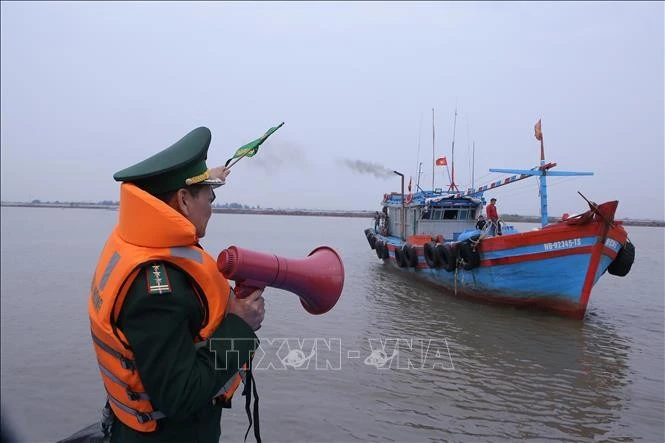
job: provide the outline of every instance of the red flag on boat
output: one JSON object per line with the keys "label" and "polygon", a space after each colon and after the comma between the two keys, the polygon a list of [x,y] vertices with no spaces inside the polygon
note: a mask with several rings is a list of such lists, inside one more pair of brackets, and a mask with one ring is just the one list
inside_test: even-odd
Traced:
{"label": "red flag on boat", "polygon": [[447,164],[447,160],[445,156],[443,157],[439,157],[441,158],[436,159],[435,164],[438,166],[446,166]]}
{"label": "red flag on boat", "polygon": [[535,125],[535,138],[540,141],[542,141],[543,137],[541,126],[541,119],[539,119],[537,123]]}
{"label": "red flag on boat", "polygon": [[408,185],[408,192],[411,193],[411,177],[410,177]]}

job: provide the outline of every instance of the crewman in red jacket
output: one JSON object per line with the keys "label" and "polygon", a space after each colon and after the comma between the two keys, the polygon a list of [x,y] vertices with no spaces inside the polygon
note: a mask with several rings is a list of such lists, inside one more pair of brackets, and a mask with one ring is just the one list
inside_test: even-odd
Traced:
{"label": "crewman in red jacket", "polygon": [[496,198],[491,198],[489,204],[486,209],[486,213],[487,217],[492,225],[491,229],[491,233],[494,234],[495,230],[497,235],[501,236],[502,234],[501,229],[501,225],[499,221],[498,211],[495,204],[497,200]]}

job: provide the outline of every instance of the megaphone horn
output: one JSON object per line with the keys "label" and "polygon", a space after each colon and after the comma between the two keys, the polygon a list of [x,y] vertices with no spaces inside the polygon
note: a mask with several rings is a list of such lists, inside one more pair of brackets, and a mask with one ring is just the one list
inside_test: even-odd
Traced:
{"label": "megaphone horn", "polygon": [[306,258],[298,259],[288,258],[237,247],[232,245],[219,254],[217,261],[218,268],[225,278],[236,281],[236,287],[261,288],[268,286],[286,290],[295,294],[299,297],[302,305],[310,313],[316,315],[326,313],[335,306],[342,292],[344,281],[344,267],[341,259],[335,250],[326,246],[320,246],[311,251]]}

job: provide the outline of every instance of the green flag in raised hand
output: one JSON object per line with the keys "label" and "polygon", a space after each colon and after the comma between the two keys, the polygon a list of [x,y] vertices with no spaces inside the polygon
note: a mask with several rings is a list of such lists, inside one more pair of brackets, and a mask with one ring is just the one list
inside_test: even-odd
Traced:
{"label": "green flag in raised hand", "polygon": [[258,151],[259,146],[272,134],[280,128],[284,123],[284,121],[278,125],[269,129],[264,135],[257,139],[244,145],[237,149],[233,156],[226,162],[225,166],[228,166],[232,159],[239,159],[243,157],[251,157],[255,155]]}

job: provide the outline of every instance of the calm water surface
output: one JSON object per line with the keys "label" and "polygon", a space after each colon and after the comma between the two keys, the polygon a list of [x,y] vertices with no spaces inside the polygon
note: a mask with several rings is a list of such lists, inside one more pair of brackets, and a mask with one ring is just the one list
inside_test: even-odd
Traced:
{"label": "calm water surface", "polygon": [[[346,270],[345,288],[337,306],[322,317],[305,313],[296,296],[276,289],[266,289],[267,317],[259,333],[262,343],[255,370],[261,405],[261,430],[265,441],[310,441],[333,442],[376,441],[509,441],[527,439],[542,441],[664,441],[664,229],[628,227],[637,251],[636,263],[626,279],[605,275],[595,287],[584,323],[540,313],[458,299],[380,263],[362,234],[371,219],[214,214],[203,244],[215,257],[224,247],[235,245],[291,257],[303,257],[321,243],[334,247],[342,256]],[[87,294],[92,273],[106,236],[116,222],[117,212],[104,210],[1,208],[1,368],[2,412],[23,442],[48,442],[62,438],[95,421],[105,398],[90,341],[87,314]],[[241,395],[236,395],[234,408],[223,413],[222,440],[242,441],[247,423]],[[283,357],[298,350],[310,359],[299,368],[283,363]]]}

